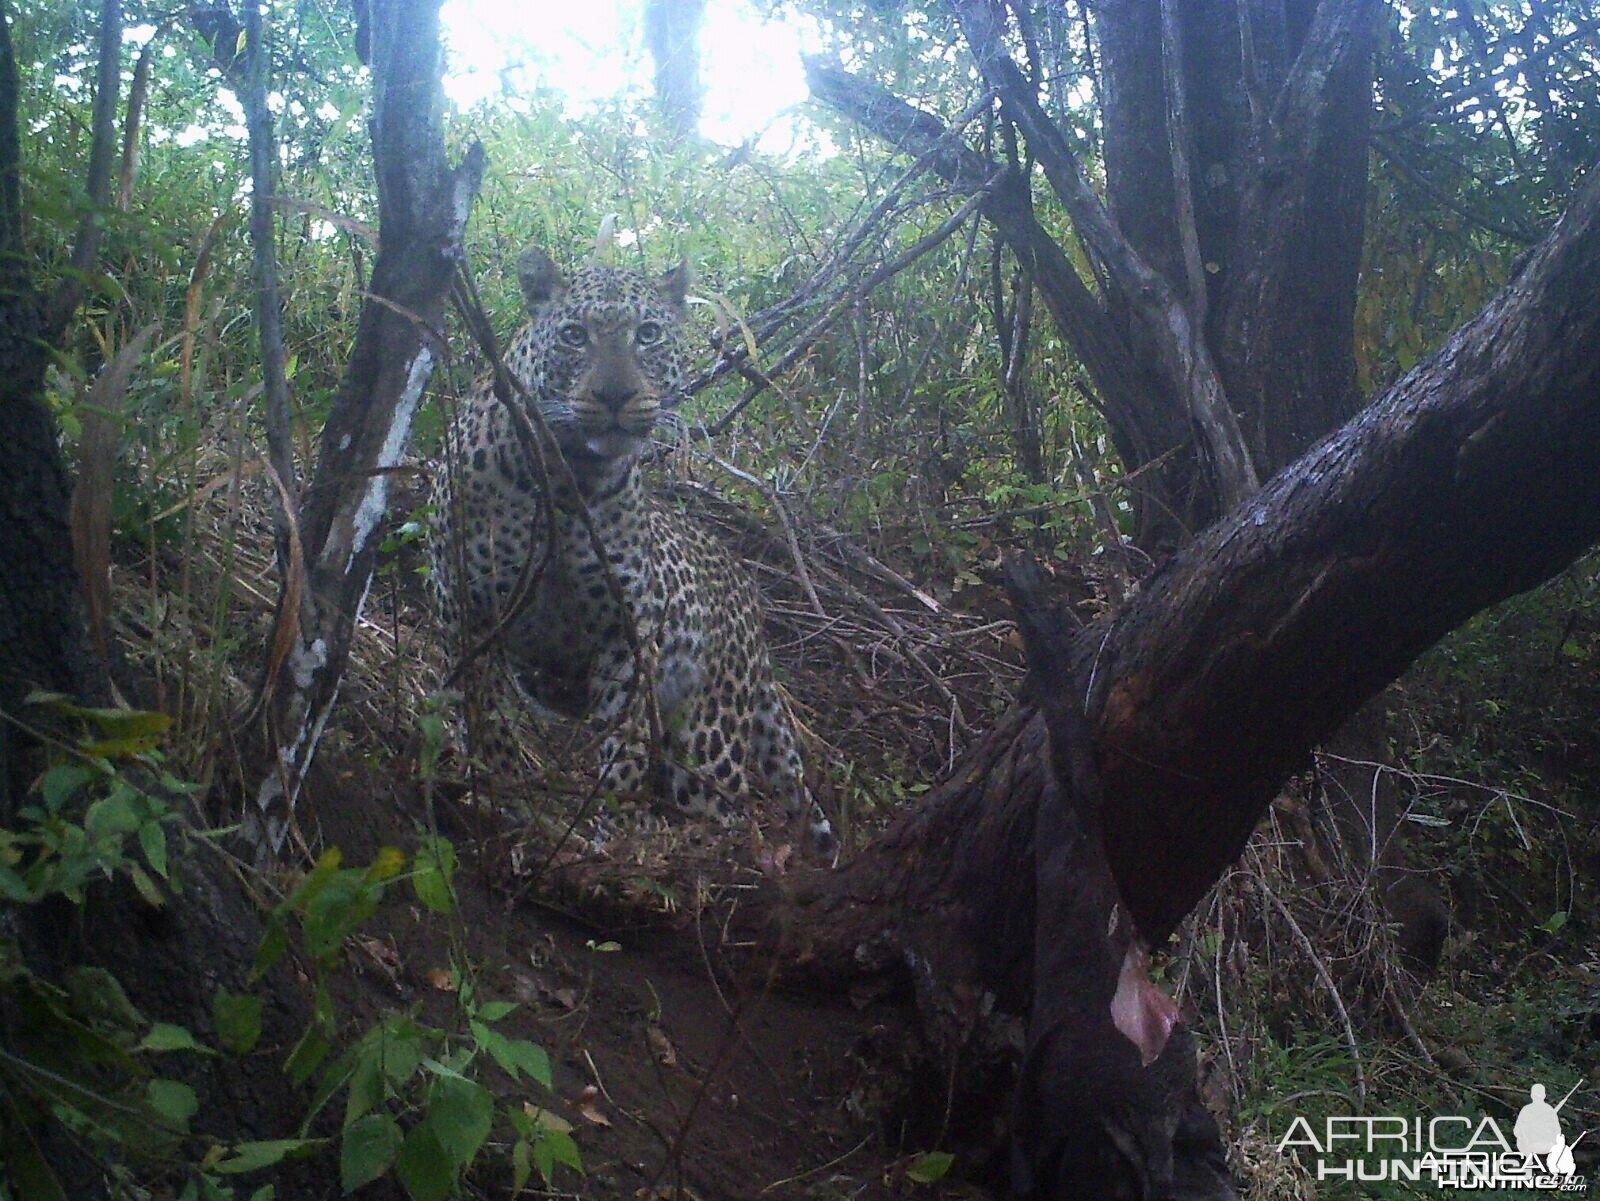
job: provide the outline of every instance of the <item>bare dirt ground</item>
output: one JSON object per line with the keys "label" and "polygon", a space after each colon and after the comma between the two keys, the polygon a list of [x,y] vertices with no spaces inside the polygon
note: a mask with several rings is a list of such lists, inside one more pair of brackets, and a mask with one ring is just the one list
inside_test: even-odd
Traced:
{"label": "bare dirt ground", "polygon": [[[509,1036],[533,1039],[549,1051],[554,1069],[554,1096],[537,1089],[521,1099],[571,1122],[587,1174],[560,1173],[554,1197],[738,1200],[986,1195],[955,1184],[915,1185],[904,1171],[924,1147],[896,1146],[880,1102],[889,1083],[873,1065],[877,1049],[896,1038],[902,1013],[889,1002],[773,988],[772,954],[738,942],[728,919],[739,902],[726,870],[696,882],[693,868],[625,895],[628,876],[590,862],[582,886],[567,878],[530,887],[527,878],[495,873],[507,860],[498,841],[477,842],[483,821],[442,801],[437,820],[461,853],[457,919],[440,918],[397,890],[363,929],[334,985],[337,1000],[358,1030],[387,1011],[408,1011],[433,1024],[449,1025],[460,980],[472,979],[480,997],[517,1002],[520,1008],[497,1027]],[[341,847],[347,863],[365,863],[383,845],[412,845],[423,816],[417,791],[384,779],[382,767],[328,766],[316,805],[316,844]],[[509,1195],[509,1170],[503,1162],[474,1178],[487,1197]],[[506,1096],[513,1083],[496,1073],[484,1082]]]}

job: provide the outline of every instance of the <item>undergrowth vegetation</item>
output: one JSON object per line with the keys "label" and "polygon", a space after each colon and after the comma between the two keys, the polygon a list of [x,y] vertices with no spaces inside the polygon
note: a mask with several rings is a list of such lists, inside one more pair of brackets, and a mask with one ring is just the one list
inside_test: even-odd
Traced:
{"label": "undergrowth vegetation", "polygon": [[[403,846],[367,846],[361,865],[308,821],[292,868],[268,872],[230,858],[237,807],[220,806],[277,600],[247,226],[243,131],[231,95],[181,19],[142,9],[125,65],[153,56],[136,183],[105,220],[106,249],[75,337],[54,360],[48,393],[81,479],[109,508],[108,608],[89,614],[131,708],[91,709],[41,695],[34,709],[53,759],[0,843],[0,1200],[67,1198],[50,1157],[69,1146],[116,1196],[271,1200],[273,1170],[298,1160],[335,1165],[327,1196],[389,1177],[411,1196],[589,1196],[582,1129],[487,948],[456,902],[469,859],[514,877],[517,853],[434,811],[452,801],[440,634],[430,623],[417,520],[448,405],[485,366],[464,335],[421,416],[357,646],[344,706],[325,743],[331,773],[389,773],[415,783],[419,817]],[[1043,319],[1014,363],[1013,264],[975,217],[927,244],[963,201],[922,180],[912,188],[854,128],[816,113],[809,141],[784,157],[665,138],[631,99],[575,116],[542,90],[451,117],[452,141],[482,140],[490,165],[470,228],[471,267],[503,334],[521,319],[513,261],[531,243],[570,264],[590,255],[603,220],[618,260],[652,268],[689,261],[700,378],[660,456],[661,479],[747,553],[769,602],[774,652],[847,846],[858,847],[910,804],[1016,696],[1021,657],[990,567],[999,548],[1020,546],[1055,563],[1088,617],[1118,602],[1145,573],[1117,460],[1081,367]],[[1550,584],[1477,618],[1429,654],[1385,700],[1383,767],[1397,796],[1407,872],[1430,883],[1454,914],[1442,964],[1427,982],[1399,961],[1373,867],[1318,772],[1307,771],[1174,946],[1162,969],[1202,1033],[1207,1098],[1224,1118],[1251,1198],[1412,1196],[1323,1183],[1276,1146],[1293,1115],[1515,1112],[1505,1081],[1578,1089],[1573,1129],[1600,1129],[1600,973],[1590,901],[1600,853],[1600,564],[1590,557]],[[277,240],[298,458],[309,463],[355,331],[375,252],[375,204],[364,116],[368,83],[343,6],[271,6],[282,27],[273,108],[283,159]],[[18,912],[35,909],[70,927],[85,905],[164,906],[196,857],[224,857],[260,900],[260,949],[244,981],[204,981],[211,1027],[193,1031],[133,1006],[113,974],[17,938]],[[1357,329],[1363,385],[1373,389],[1408,369],[1507,276],[1509,243],[1420,201],[1406,177],[1376,167]],[[46,272],[65,271],[83,200],[75,191],[93,70],[92,13],[81,4],[12,3],[21,79],[30,239]],[[263,988],[276,973],[304,1000],[294,1043],[270,1050],[304,1102],[299,1121],[270,1140],[230,1142],[212,1135],[188,1077],[220,1059],[262,1057]],[[363,981],[395,970],[371,921],[411,911],[450,949],[428,1005],[372,1001]],[[693,875],[641,852],[628,892],[604,902],[666,912],[698,903]],[[898,1146],[897,1187],[931,1196],[951,1160]],[[714,371],[718,346],[759,341],[763,372]],[[905,69],[930,91],[951,67],[913,59]],[[550,753],[553,788],[580,757],[570,747]],[[1308,872],[1302,844],[1318,844],[1333,870]],[[1064,223],[1042,194],[1041,220]]]}

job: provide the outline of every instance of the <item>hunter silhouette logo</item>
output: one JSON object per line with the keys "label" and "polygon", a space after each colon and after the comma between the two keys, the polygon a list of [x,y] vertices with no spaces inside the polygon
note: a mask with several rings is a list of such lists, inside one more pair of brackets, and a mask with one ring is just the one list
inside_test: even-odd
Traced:
{"label": "hunter silhouette logo", "polygon": [[1549,1173],[1565,1178],[1575,1174],[1575,1164],[1572,1151],[1583,1135],[1569,1145],[1565,1140],[1560,1125],[1559,1112],[1577,1089],[1576,1083],[1559,1104],[1552,1107],[1547,1103],[1545,1085],[1536,1082],[1530,1089],[1530,1102],[1520,1110],[1513,1131],[1518,1152],[1543,1164]]}
{"label": "hunter silhouette logo", "polygon": [[1332,1116],[1324,1119],[1320,1133],[1306,1117],[1296,1117],[1277,1146],[1280,1151],[1295,1149],[1315,1163],[1316,1179],[1369,1183],[1395,1182],[1432,1183],[1441,1190],[1481,1191],[1495,1189],[1587,1194],[1587,1179],[1577,1173],[1573,1151],[1585,1134],[1567,1142],[1559,1113],[1579,1088],[1576,1083],[1556,1105],[1549,1104],[1544,1084],[1534,1083],[1516,1116],[1509,1141],[1499,1121],[1488,1116],[1437,1115],[1431,1118],[1390,1116]]}

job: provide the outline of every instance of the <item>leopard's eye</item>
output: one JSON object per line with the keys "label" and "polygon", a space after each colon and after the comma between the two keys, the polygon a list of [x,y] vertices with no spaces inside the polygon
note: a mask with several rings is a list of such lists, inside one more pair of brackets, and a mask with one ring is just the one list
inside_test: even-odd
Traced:
{"label": "leopard's eye", "polygon": [[563,323],[558,329],[557,336],[562,345],[574,348],[581,348],[587,345],[589,339],[588,332],[581,323],[571,321]]}
{"label": "leopard's eye", "polygon": [[636,330],[636,339],[640,345],[645,346],[657,344],[664,338],[665,330],[660,323],[653,321],[644,321],[639,324]]}

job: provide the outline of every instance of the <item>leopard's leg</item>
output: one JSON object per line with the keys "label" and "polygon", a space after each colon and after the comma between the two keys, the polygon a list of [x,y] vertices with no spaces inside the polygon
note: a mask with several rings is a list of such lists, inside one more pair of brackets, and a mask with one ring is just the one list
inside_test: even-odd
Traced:
{"label": "leopard's leg", "polygon": [[791,821],[806,820],[813,843],[821,852],[830,853],[836,849],[836,838],[830,822],[806,785],[798,738],[789,709],[773,683],[766,679],[756,686],[749,744],[754,774],[765,792],[779,799]]}
{"label": "leopard's leg", "polygon": [[[643,796],[668,804],[688,816],[714,815],[726,821],[738,815],[729,808],[729,799],[701,777],[695,758],[678,725],[667,724],[672,719],[663,714],[663,745],[652,755],[648,718],[642,698],[629,701],[622,720],[608,731],[601,746],[601,789],[617,794]],[[672,716],[679,724],[684,720],[685,710],[677,710]]]}
{"label": "leopard's leg", "polygon": [[647,709],[647,677],[642,681],[631,650],[617,632],[597,659],[594,722],[606,732],[600,750],[600,789],[629,798],[671,796],[661,776],[665,759],[651,743],[651,721]]}
{"label": "leopard's leg", "polygon": [[506,805],[520,811],[526,810],[525,787],[531,774],[531,764],[518,730],[523,706],[500,656],[489,650],[480,654],[461,672],[460,683],[465,700],[463,708],[464,743],[476,776],[474,786],[481,799],[493,806]]}
{"label": "leopard's leg", "polygon": [[747,793],[742,773],[731,779],[723,763],[723,739],[715,724],[719,716],[706,686],[703,641],[697,632],[679,629],[664,642],[656,675],[656,698],[663,728],[664,794],[680,811],[691,816],[711,816],[728,825],[744,817],[744,806],[738,799]]}

